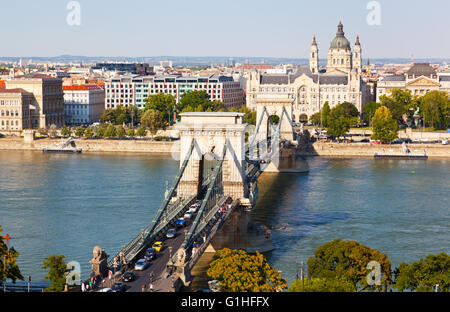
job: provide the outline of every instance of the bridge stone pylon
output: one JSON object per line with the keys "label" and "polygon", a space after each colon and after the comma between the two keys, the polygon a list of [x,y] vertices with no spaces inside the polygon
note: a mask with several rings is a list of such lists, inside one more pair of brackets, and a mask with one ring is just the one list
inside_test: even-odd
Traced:
{"label": "bridge stone pylon", "polygon": [[245,124],[243,120],[244,113],[224,112],[192,112],[181,114],[181,121],[176,126],[180,133],[180,168],[189,151],[192,140],[194,140],[194,148],[186,168],[177,189],[177,196],[185,197],[200,193],[202,184],[204,181],[204,160],[212,157],[217,160],[221,157],[224,146],[228,149],[223,163],[222,174],[224,195],[228,195],[234,199],[240,199],[244,200],[248,196],[245,178],[245,132],[247,124]]}

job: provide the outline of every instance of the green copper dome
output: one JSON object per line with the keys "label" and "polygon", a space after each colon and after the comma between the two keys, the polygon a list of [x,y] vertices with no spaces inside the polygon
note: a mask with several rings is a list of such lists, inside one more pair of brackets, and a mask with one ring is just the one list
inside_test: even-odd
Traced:
{"label": "green copper dome", "polygon": [[346,39],[345,34],[343,30],[343,26],[341,22],[340,22],[338,26],[338,31],[336,35],[336,36],[331,43],[330,49],[346,49],[351,50],[350,42]]}

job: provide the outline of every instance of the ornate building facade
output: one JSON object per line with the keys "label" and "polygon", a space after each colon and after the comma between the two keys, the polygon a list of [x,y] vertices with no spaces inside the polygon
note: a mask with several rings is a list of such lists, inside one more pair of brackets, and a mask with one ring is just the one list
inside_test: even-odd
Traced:
{"label": "ornate building facade", "polygon": [[308,121],[313,114],[321,111],[324,104],[328,102],[331,108],[346,101],[352,103],[362,112],[362,108],[365,103],[371,100],[369,88],[361,78],[362,64],[362,51],[359,37],[357,37],[353,51],[349,42],[345,36],[342,23],[339,23],[336,36],[332,41],[328,52],[326,69],[319,68],[319,50],[315,36],[311,46],[308,67],[298,67],[295,72],[283,74],[262,74],[256,71],[251,72],[247,84],[247,104],[249,108],[255,109],[257,100],[271,99],[292,100],[293,106],[293,122]]}
{"label": "ornate building facade", "polygon": [[436,70],[427,63],[416,63],[404,74],[400,75],[393,75],[384,77],[379,80],[377,86],[377,102],[379,102],[380,96],[384,95],[389,96],[392,92],[393,89],[397,89],[410,90],[413,96],[422,96],[429,92],[434,90],[447,92],[450,97],[450,76],[437,73]]}

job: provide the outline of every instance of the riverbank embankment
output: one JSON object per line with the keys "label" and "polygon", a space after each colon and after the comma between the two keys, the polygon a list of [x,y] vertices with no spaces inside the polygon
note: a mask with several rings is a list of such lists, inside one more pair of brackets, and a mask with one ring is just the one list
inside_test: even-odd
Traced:
{"label": "riverbank embankment", "polygon": [[[155,141],[138,139],[134,140],[104,139],[75,139],[76,146],[83,149],[83,153],[113,153],[117,152],[130,153],[177,154],[179,153],[179,141]],[[374,153],[379,153],[391,151],[401,151],[401,145],[391,145],[364,143],[326,143],[316,142],[311,143],[309,147],[299,149],[297,154],[301,156],[350,157],[373,157]],[[0,139],[0,150],[31,150],[40,151],[44,148],[56,143],[61,143],[65,139],[39,139],[35,140],[31,143],[25,143],[22,137],[6,137]],[[429,157],[450,157],[450,145],[434,144],[408,144],[409,149],[413,152],[423,152],[424,149]]]}
{"label": "riverbank embankment", "polygon": [[[75,139],[75,143],[77,147],[82,148],[83,153],[119,152],[142,153],[150,153],[165,154],[178,153],[178,146],[176,146],[176,141],[156,141],[137,139],[136,140],[130,139],[125,140],[113,139]],[[31,150],[40,151],[44,148],[54,144],[62,143],[65,139],[51,139],[47,138],[43,139],[37,139],[30,143],[25,143],[23,138],[17,137],[0,138],[0,150]]]}
{"label": "riverbank embankment", "polygon": [[[301,156],[314,156],[337,157],[373,157],[375,153],[392,152],[397,152],[401,153],[401,145],[397,144],[392,145],[364,143],[328,143],[314,142],[309,147],[301,149],[297,154]],[[450,145],[434,144],[408,144],[408,147],[412,153],[421,153],[425,150],[429,157],[450,157]]]}

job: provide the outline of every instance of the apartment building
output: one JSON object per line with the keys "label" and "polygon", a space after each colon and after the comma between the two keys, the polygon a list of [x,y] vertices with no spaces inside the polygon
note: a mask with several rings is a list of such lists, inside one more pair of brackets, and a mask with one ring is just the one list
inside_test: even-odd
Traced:
{"label": "apartment building", "polygon": [[133,105],[139,108],[145,108],[145,98],[158,93],[164,93],[173,95],[177,103],[185,92],[192,91],[203,90],[207,92],[211,101],[217,100],[223,102],[227,108],[238,107],[242,106],[245,102],[244,93],[240,86],[239,82],[235,82],[232,77],[215,75],[202,77],[190,77],[178,75],[152,76],[137,76],[130,75],[110,79],[105,81],[105,108],[114,108],[120,105],[126,106]]}
{"label": "apartment building", "polygon": [[5,132],[19,132],[27,128],[31,128],[32,123],[31,116],[32,111],[30,106],[34,99],[34,95],[31,93],[19,88],[11,89],[0,88],[0,131]]}
{"label": "apartment building", "polygon": [[65,124],[71,126],[90,124],[99,121],[100,116],[104,110],[105,104],[104,89],[97,85],[77,85],[73,86],[63,86],[64,98]]}
{"label": "apartment building", "polygon": [[58,78],[54,78],[50,76],[41,74],[31,74],[6,80],[6,89],[22,89],[33,94],[33,100],[31,104],[35,108],[31,113],[31,128],[48,128],[53,124],[61,128],[64,124],[64,102],[62,86],[62,79]]}

